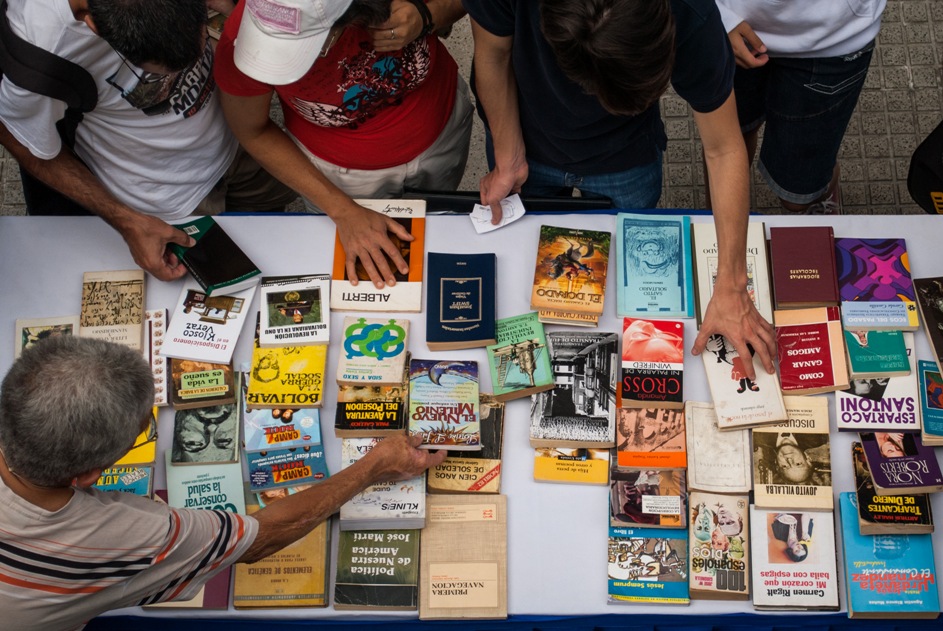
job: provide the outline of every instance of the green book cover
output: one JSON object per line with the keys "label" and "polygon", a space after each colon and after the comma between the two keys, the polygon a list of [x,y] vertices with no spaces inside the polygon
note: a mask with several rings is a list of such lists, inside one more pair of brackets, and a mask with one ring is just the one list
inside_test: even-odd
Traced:
{"label": "green book cover", "polygon": [[851,378],[867,378],[910,374],[910,364],[903,334],[900,330],[886,331],[853,331],[845,330],[844,334]]}
{"label": "green book cover", "polygon": [[382,609],[417,610],[418,604],[419,547],[420,530],[352,530],[340,532],[335,582],[334,609]]}
{"label": "green book cover", "polygon": [[529,312],[524,314],[498,320],[496,324],[496,343],[486,348],[488,355],[492,386],[495,397],[498,401],[509,401],[553,388],[553,374],[543,324],[539,321],[537,312]]}
{"label": "green book cover", "polygon": [[256,285],[260,279],[261,271],[211,216],[203,216],[188,222],[174,225],[197,242],[189,248],[172,243],[168,244],[172,251],[185,266],[208,295],[223,289],[233,292]]}

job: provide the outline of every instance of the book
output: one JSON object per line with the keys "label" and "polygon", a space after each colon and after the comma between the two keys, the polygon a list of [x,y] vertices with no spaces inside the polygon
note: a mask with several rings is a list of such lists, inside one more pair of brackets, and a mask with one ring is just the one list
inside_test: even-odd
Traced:
{"label": "book", "polygon": [[932,508],[928,493],[920,493],[900,495],[882,495],[875,489],[861,442],[852,442],[852,460],[854,465],[859,529],[862,535],[893,534],[915,534],[930,533],[934,531]]}
{"label": "book", "polygon": [[418,598],[420,530],[347,530],[339,534],[333,605],[335,610],[418,610]]}
{"label": "book", "polygon": [[402,385],[404,372],[407,368],[406,363],[409,320],[403,319],[373,319],[345,316],[343,323],[343,351],[338,355],[337,383],[344,385]]}
{"label": "book", "polygon": [[355,386],[339,385],[335,413],[334,433],[338,437],[360,437],[383,436],[396,433],[404,433],[406,425],[406,398],[409,386],[405,383],[397,386],[381,386],[365,385]]}
{"label": "book", "polygon": [[536,312],[530,312],[498,320],[496,324],[496,342],[486,348],[488,356],[492,387],[496,398],[500,401],[509,401],[552,389],[554,385],[552,368],[543,325],[540,321]]}
{"label": "book", "polygon": [[858,531],[856,496],[851,491],[839,494],[840,514],[847,605],[849,618],[881,618],[899,620],[905,618],[938,618],[940,607],[931,535],[863,535]]}
{"label": "book", "polygon": [[88,272],[83,273],[82,295],[78,334],[83,337],[89,337],[124,345],[136,350],[142,350],[144,323],[145,297],[144,270],[135,270]]}
{"label": "book", "polygon": [[249,487],[250,492],[258,492],[273,489],[286,488],[315,483],[327,478],[329,474],[322,445],[312,445],[308,446],[246,453]]}
{"label": "book", "polygon": [[[699,326],[703,322],[716,280],[719,262],[719,256],[715,226],[713,222],[691,223],[697,306],[697,322]],[[761,221],[752,221],[748,223],[746,253],[747,290],[758,312],[769,322],[773,321],[772,293],[770,283],[765,230],[765,223]]]}
{"label": "book", "polygon": [[431,351],[455,350],[488,346],[496,343],[496,255],[492,253],[470,254],[454,254],[429,252],[426,309],[426,344]]}
{"label": "book", "polygon": [[839,586],[833,512],[786,512],[750,506],[753,598],[754,607],[759,610],[839,611]]}
{"label": "book", "polygon": [[690,217],[679,216],[619,213],[616,219],[616,229],[617,315],[638,317],[694,317],[693,270],[690,243]]}
{"label": "book", "polygon": [[144,605],[144,609],[188,609],[221,610],[229,609],[230,590],[233,568],[227,567],[215,575],[203,584],[196,596],[190,599],[169,601]]}
{"label": "book", "polygon": [[851,379],[866,379],[910,374],[910,365],[903,332],[898,330],[879,331],[845,330],[844,336]]}
{"label": "book", "polygon": [[154,406],[164,406],[169,403],[171,397],[168,377],[170,373],[168,359],[159,353],[164,341],[169,315],[167,309],[145,310],[144,345],[145,359],[149,362],[154,379]]}
{"label": "book", "polygon": [[689,590],[692,599],[749,600],[752,592],[749,570],[749,562],[751,543],[747,495],[724,495],[692,490],[689,497],[689,545],[690,567]]}
{"label": "book", "polygon": [[422,200],[377,200],[355,199],[356,203],[372,211],[380,213],[396,221],[413,236],[413,241],[404,241],[391,232],[387,233],[409,267],[408,273],[404,275],[386,257],[396,282],[394,286],[376,287],[371,281],[359,258],[356,264],[356,285],[352,283],[347,271],[346,254],[339,237],[335,235],[335,243],[332,273],[331,309],[341,311],[421,312],[422,306],[423,261],[425,248],[425,220],[426,202]]}
{"label": "book", "polygon": [[[326,519],[306,535],[277,552],[252,564],[238,563],[234,565],[233,594],[233,607],[237,609],[295,607],[325,607],[329,605],[329,583],[331,539],[330,519]],[[258,505],[249,505],[246,510],[250,515],[258,510]]]}
{"label": "book", "polygon": [[175,243],[168,243],[168,247],[188,270],[207,296],[217,293],[234,294],[254,287],[258,284],[261,274],[260,270],[214,219],[210,216],[201,216],[187,222],[174,225],[195,240],[193,247],[185,247]]}
{"label": "book", "polygon": [[478,361],[411,359],[409,363],[409,395],[407,430],[410,435],[422,437],[421,449],[481,450],[481,437],[479,415]]}
{"label": "book", "polygon": [[260,322],[259,343],[261,347],[299,346],[328,343],[330,335],[330,276],[321,274],[293,276],[266,276],[261,278],[260,289]]}
{"label": "book", "polygon": [[838,277],[835,256],[834,232],[832,226],[812,226],[790,227],[775,226],[770,228],[769,253],[774,302],[776,310],[815,307],[839,306]]}
{"label": "book", "polygon": [[943,445],[943,379],[935,362],[923,360],[918,360],[920,411],[921,409],[921,437],[924,444],[930,446],[938,446]]}
{"label": "book", "polygon": [[430,495],[427,499],[427,520],[420,542],[420,587],[419,616],[421,620],[440,619],[502,619],[507,617],[507,498],[503,495]]}
{"label": "book", "polygon": [[553,389],[532,395],[531,410],[530,443],[532,447],[607,448],[614,446],[617,379],[618,371],[616,350],[619,334],[608,332],[561,332],[549,333],[548,340],[555,385]]}
{"label": "book", "polygon": [[900,238],[865,239],[843,237],[834,239],[843,325],[845,329],[874,331],[887,330],[916,330],[919,325],[914,287],[911,277],[909,261],[905,240]]}
{"label": "book", "polygon": [[167,501],[170,506],[178,508],[214,510],[222,510],[244,515],[246,511],[246,507],[241,463],[215,464],[196,466],[177,466],[171,460],[170,450],[166,450]]}
{"label": "book", "polygon": [[[340,530],[407,529],[424,528],[426,517],[425,473],[413,478],[394,482],[381,482],[370,485],[341,506],[339,514]],[[347,468],[359,460],[368,453],[380,442],[380,438],[344,438],[341,442],[341,469]]]}
{"label": "book", "polygon": [[836,392],[836,426],[839,431],[916,431],[920,429],[919,400],[917,381],[915,342],[913,333],[905,332],[903,336],[911,374],[892,377],[880,377],[852,380],[849,389]]}
{"label": "book", "polygon": [[99,478],[93,486],[102,491],[124,492],[149,497],[153,494],[154,467],[149,465],[110,467],[103,470]]}
{"label": "book", "polygon": [[645,604],[670,604],[685,605],[690,603],[688,584],[688,544],[686,530],[673,531],[640,527],[619,527],[613,526],[609,528],[608,545],[608,604],[640,603]]}
{"label": "book", "polygon": [[610,526],[634,527],[643,526],[666,528],[687,528],[687,512],[686,499],[687,495],[686,474],[684,469],[660,470],[647,470],[643,469],[627,470],[614,467],[610,473]]}
{"label": "book", "polygon": [[768,373],[752,356],[747,360],[753,363],[755,380],[746,378],[744,360],[725,337],[718,333],[710,336],[701,355],[717,418],[718,426],[721,430],[748,427],[778,422],[787,419],[778,375]]}
{"label": "book", "polygon": [[236,403],[235,382],[232,367],[229,363],[222,364],[172,358],[170,362],[171,387],[171,399],[173,407],[177,410]]}
{"label": "book", "polygon": [[193,281],[187,281],[173,309],[164,342],[160,352],[162,356],[216,363],[229,364],[240,334],[245,323],[254,291],[254,287],[230,294],[209,296]]}
{"label": "book", "polygon": [[535,450],[533,473],[534,480],[538,482],[555,482],[605,485],[609,483],[610,449],[576,448],[562,448],[540,447]]}
{"label": "book", "polygon": [[616,463],[619,468],[652,469],[656,470],[669,469],[683,469],[687,467],[685,420],[683,410],[669,410],[658,408],[617,409],[616,430]]}
{"label": "book", "polygon": [[540,322],[550,324],[558,324],[570,326],[580,326],[594,328],[598,326],[599,316],[595,314],[586,314],[549,309],[538,309],[536,312]]}
{"label": "book", "polygon": [[79,327],[79,315],[43,318],[15,319],[15,337],[14,358],[19,358],[23,350],[27,349],[47,338],[62,335],[78,335]]}
{"label": "book", "polygon": [[158,409],[155,405],[152,409],[153,420],[151,425],[139,434],[132,448],[123,456],[111,466],[154,465],[156,458],[157,445],[158,413]]}
{"label": "book", "polygon": [[849,378],[839,309],[835,307],[817,307],[786,310],[778,310],[774,312],[777,353],[781,388],[784,394],[816,394],[849,388]]}
{"label": "book", "polygon": [[479,452],[450,450],[445,460],[440,464],[430,468],[427,478],[427,493],[500,493],[501,479],[505,404],[486,393],[479,393],[479,416],[481,432],[481,448]]}
{"label": "book", "polygon": [[624,318],[621,342],[621,407],[682,409],[684,405],[683,387],[684,365],[684,323],[676,320],[630,318]]}
{"label": "book", "polygon": [[174,465],[228,463],[239,462],[240,431],[239,415],[235,404],[224,404],[176,411],[174,417],[174,431],[171,452],[171,460]]}
{"label": "book", "polygon": [[327,345],[323,344],[300,346],[286,346],[274,348],[264,348],[255,343],[253,350],[251,367],[248,378],[248,389],[246,395],[246,405],[251,408],[275,408],[320,407],[323,402],[323,393],[327,356]]}
{"label": "book", "polygon": [[598,317],[603,311],[611,233],[604,231],[583,230],[554,226],[542,225],[540,230],[530,308],[534,310],[557,311]]}
{"label": "book", "polygon": [[290,408],[277,409],[258,408],[243,410],[243,440],[245,453],[252,453],[271,450],[309,447],[321,445],[320,412],[317,408],[294,409]]}
{"label": "book", "polygon": [[775,425],[753,428],[752,433],[754,502],[757,507],[787,510],[829,510],[833,509],[832,486],[832,473],[830,453],[828,400],[824,397],[802,396],[785,397],[788,420]]}
{"label": "book", "polygon": [[919,433],[887,432],[868,432],[860,434],[861,443],[875,489],[883,495],[896,495],[920,493],[930,493],[943,491],[943,477],[934,449],[923,445]]}
{"label": "book", "polygon": [[943,372],[940,367],[943,366],[943,277],[913,279],[917,302],[923,323],[923,327],[939,371]]}
{"label": "book", "polygon": [[709,492],[730,493],[747,493],[752,489],[750,431],[742,429],[720,432],[717,426],[717,417],[712,405],[708,403],[688,401],[685,407],[688,470],[688,488]]}

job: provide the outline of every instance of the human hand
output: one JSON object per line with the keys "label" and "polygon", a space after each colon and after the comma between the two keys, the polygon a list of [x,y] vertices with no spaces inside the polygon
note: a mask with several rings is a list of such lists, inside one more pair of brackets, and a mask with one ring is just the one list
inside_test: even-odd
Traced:
{"label": "human hand", "polygon": [[422,32],[424,24],[418,9],[409,0],[392,0],[390,19],[383,23],[370,29],[373,39],[374,49],[378,52],[392,52],[400,49],[417,38]]}
{"label": "human hand", "polygon": [[759,67],[765,64],[769,59],[765,45],[747,22],[743,21],[731,30],[728,35],[734,54],[737,65],[746,69]]}
{"label": "human hand", "polygon": [[396,434],[381,441],[362,459],[376,461],[371,463],[376,467],[375,476],[375,482],[397,481],[416,477],[429,468],[439,464],[446,458],[447,450],[432,451],[418,448],[421,443],[421,436],[408,436],[404,434]]}
{"label": "human hand", "polygon": [[390,263],[402,274],[408,273],[409,268],[398,247],[390,237],[390,232],[401,241],[409,242],[415,239],[402,225],[384,215],[355,204],[334,218],[340,240],[345,250],[347,275],[353,285],[358,284],[357,263],[358,259],[372,283],[379,289],[385,285],[394,286],[396,281]]}
{"label": "human hand", "polygon": [[491,224],[497,225],[502,221],[503,211],[500,202],[509,195],[513,193],[520,193],[522,185],[528,179],[528,167],[526,159],[520,159],[510,166],[505,168],[498,164],[480,180],[480,188],[481,204],[490,206],[492,214]]}
{"label": "human hand", "polygon": [[186,274],[187,270],[167,247],[170,242],[186,247],[192,247],[196,242],[182,231],[153,216],[136,213],[119,228],[119,232],[127,243],[135,263],[140,267],[162,281],[168,281],[180,278]]}
{"label": "human hand", "polygon": [[752,346],[767,372],[773,375],[776,344],[774,329],[757,311],[746,289],[727,288],[715,286],[715,290],[707,309],[705,317],[692,349],[693,355],[699,355],[704,349],[709,337],[713,334],[722,334],[733,346],[741,358],[744,358],[743,365],[747,378],[755,380],[755,373],[752,357],[747,345]]}

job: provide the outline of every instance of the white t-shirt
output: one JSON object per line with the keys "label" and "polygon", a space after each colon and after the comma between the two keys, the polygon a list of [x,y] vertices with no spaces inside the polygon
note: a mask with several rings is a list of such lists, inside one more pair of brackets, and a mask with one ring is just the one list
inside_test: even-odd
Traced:
{"label": "white t-shirt", "polygon": [[[166,113],[150,116],[130,105],[113,82],[129,90],[138,84],[133,72],[108,43],[72,15],[68,0],[31,0],[7,4],[7,16],[13,31],[28,41],[87,69],[95,80],[98,91],[98,106],[85,116],[77,131],[75,151],[115,197],[133,209],[171,221],[189,216],[229,167],[237,148],[237,142],[224,121],[212,75],[213,52],[208,45],[201,60],[185,71]],[[29,92],[4,79],[0,84],[0,121],[32,154],[41,159],[53,159],[63,147],[54,125],[67,109],[64,102]]]}

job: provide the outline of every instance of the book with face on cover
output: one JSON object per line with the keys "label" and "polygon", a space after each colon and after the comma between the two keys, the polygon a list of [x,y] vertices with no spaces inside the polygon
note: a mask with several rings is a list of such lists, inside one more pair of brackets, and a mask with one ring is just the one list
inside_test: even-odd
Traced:
{"label": "book with face on cover", "polygon": [[74,315],[45,318],[19,319],[15,321],[16,330],[15,339],[14,358],[18,358],[24,350],[47,338],[62,335],[78,335],[79,327],[79,317]]}
{"label": "book with face on cover", "polygon": [[855,472],[856,494],[859,518],[859,528],[862,535],[893,534],[915,534],[930,533],[934,531],[932,508],[927,492],[903,495],[885,495],[878,493],[874,486],[868,464],[861,443],[855,441],[852,445],[852,458]]}
{"label": "book with face on cover", "polygon": [[82,297],[78,332],[79,336],[100,339],[127,346],[136,350],[142,350],[144,331],[145,289],[144,270],[135,270],[88,272],[83,273]]}
{"label": "book with face on cover", "polygon": [[260,287],[260,320],[259,343],[261,347],[300,346],[328,343],[330,335],[330,309],[329,305],[330,277],[324,273],[293,276],[262,276]]}
{"label": "book with face on cover", "polygon": [[752,489],[751,466],[750,431],[742,429],[721,432],[717,427],[717,417],[712,405],[708,403],[688,401],[685,408],[686,432],[687,439],[688,483],[689,488],[710,492],[725,493],[747,493]]}
{"label": "book with face on cover", "polygon": [[[595,231],[543,225],[540,230],[530,308],[534,310],[597,317],[603,312],[611,233],[603,231]],[[541,321],[547,321],[542,314]],[[551,319],[559,319],[553,315]]]}
{"label": "book with face on cover", "polygon": [[943,277],[913,279],[918,308],[920,312],[924,330],[932,351],[933,359],[937,364],[939,371],[943,372],[943,330]]}
{"label": "book with face on cover", "polygon": [[240,423],[238,410],[235,403],[175,411],[174,420],[174,432],[172,446],[170,450],[172,462],[176,466],[194,464],[202,465],[238,462],[240,453]]}
{"label": "book with face on cover", "polygon": [[307,407],[321,407],[323,400],[323,393],[327,356],[327,344],[322,344],[265,348],[260,346],[257,337],[253,348],[251,369],[248,374],[248,389],[246,395],[246,405],[251,408],[268,408],[277,409]]}
{"label": "book with face on cover", "polygon": [[171,242],[167,245],[188,270],[208,297],[216,293],[237,293],[243,290],[253,288],[258,284],[261,274],[260,270],[214,219],[210,216],[202,216],[187,222],[174,225],[195,240],[193,247],[185,247]]}
{"label": "book with face on cover", "polygon": [[846,330],[875,331],[899,330],[914,331],[919,327],[918,311],[905,240],[901,238],[885,238],[869,239],[843,237],[834,239],[843,325]]}
{"label": "book with face on cover", "polygon": [[608,604],[651,603],[685,605],[690,603],[688,584],[688,539],[686,530],[670,530],[642,527],[613,525],[609,528],[608,545]]}
{"label": "book with face on cover", "polygon": [[220,294],[209,296],[194,280],[187,280],[172,311],[164,343],[160,352],[162,356],[198,361],[227,364],[231,362],[234,349],[247,318],[254,291],[253,287],[229,294]]}
{"label": "book with face on cover", "polygon": [[859,435],[875,489],[884,495],[904,495],[918,493],[931,493],[943,491],[943,475],[934,449],[923,445],[918,432],[867,432]]}
{"label": "book with face on cover", "polygon": [[689,521],[690,591],[691,599],[749,600],[752,592],[749,570],[751,539],[749,520],[748,495],[725,495],[693,491],[689,494]]}

